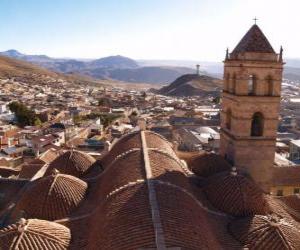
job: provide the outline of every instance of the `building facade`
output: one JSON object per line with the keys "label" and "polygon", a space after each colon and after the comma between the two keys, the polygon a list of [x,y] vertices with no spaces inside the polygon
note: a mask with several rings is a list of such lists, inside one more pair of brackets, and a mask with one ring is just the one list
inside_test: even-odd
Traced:
{"label": "building facade", "polygon": [[255,23],[250,29],[231,53],[227,51],[224,63],[224,83],[222,97],[221,128],[221,137],[220,154],[228,160],[233,165],[239,169],[245,171],[250,174],[252,178],[266,190],[268,190],[272,175],[272,168],[274,164],[274,160],[280,101],[283,65],[282,56],[282,48],[279,54],[276,53],[265,36]]}

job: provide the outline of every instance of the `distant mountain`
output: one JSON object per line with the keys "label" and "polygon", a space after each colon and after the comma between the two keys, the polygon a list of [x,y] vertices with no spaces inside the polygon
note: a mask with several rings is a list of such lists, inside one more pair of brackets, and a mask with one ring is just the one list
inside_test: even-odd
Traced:
{"label": "distant mountain", "polygon": [[118,55],[116,56],[112,56],[106,57],[91,61],[92,62],[87,63],[87,65],[91,68],[113,68],[122,69],[131,68],[135,68],[139,67],[138,63],[134,60],[127,57],[123,57],[123,56]]}
{"label": "distant mountain", "polygon": [[219,79],[215,78],[205,75],[190,74],[186,74],[181,76],[169,85],[164,87],[160,89],[157,93],[164,95],[175,96],[195,96],[193,95],[202,96],[207,96],[209,95],[214,96],[218,96],[223,82]]}
{"label": "distant mountain", "polygon": [[183,74],[193,73],[196,70],[186,67],[171,67],[161,66],[141,67],[135,60],[119,55],[106,57],[94,60],[85,61],[72,59],[61,59],[53,58],[43,55],[29,55],[23,54],[15,50],[9,50],[4,52],[0,52],[0,55],[3,55],[33,63],[56,72],[78,74],[96,78],[96,79],[115,80],[127,82],[138,83],[164,84],[174,80],[178,77]]}

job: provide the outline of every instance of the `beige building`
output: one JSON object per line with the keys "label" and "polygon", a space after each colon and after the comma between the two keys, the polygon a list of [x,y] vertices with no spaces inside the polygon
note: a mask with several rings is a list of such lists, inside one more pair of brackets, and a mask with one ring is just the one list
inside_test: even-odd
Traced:
{"label": "beige building", "polygon": [[224,63],[224,84],[222,98],[221,127],[221,137],[220,154],[240,170],[245,171],[251,175],[265,190],[269,190],[274,162],[275,148],[279,112],[281,89],[282,73],[283,69],[282,48],[278,55],[274,50],[265,36],[255,23],[250,29],[231,53],[227,51]]}

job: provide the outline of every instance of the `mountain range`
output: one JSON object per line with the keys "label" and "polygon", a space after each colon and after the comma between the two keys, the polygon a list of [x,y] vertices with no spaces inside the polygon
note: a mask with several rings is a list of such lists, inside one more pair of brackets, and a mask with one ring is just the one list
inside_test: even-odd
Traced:
{"label": "mountain range", "polygon": [[[52,71],[60,73],[80,75],[102,80],[113,80],[123,82],[158,84],[169,84],[182,75],[195,73],[194,65],[200,64],[201,71],[206,74],[221,79],[223,74],[223,64],[218,62],[171,60],[134,60],[130,58],[118,55],[116,56],[111,56],[92,60],[53,58],[46,55],[27,55],[15,50],[7,50],[9,51],[0,52],[1,55],[25,61],[43,67]],[[287,58],[284,70],[284,78],[293,81],[300,81],[300,59],[291,59]]]}
{"label": "mountain range", "polygon": [[106,57],[94,60],[64,59],[51,58],[45,55],[27,55],[15,50],[7,50],[9,51],[0,52],[1,55],[25,61],[35,64],[56,72],[70,74],[79,74],[103,80],[115,80],[127,82],[138,83],[166,84],[174,80],[181,75],[184,74],[194,73],[194,69],[188,67],[164,66],[142,66],[135,60],[119,55]]}

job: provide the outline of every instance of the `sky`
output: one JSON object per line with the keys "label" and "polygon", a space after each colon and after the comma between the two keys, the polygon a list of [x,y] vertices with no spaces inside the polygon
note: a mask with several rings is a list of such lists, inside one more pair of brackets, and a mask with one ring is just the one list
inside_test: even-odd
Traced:
{"label": "sky", "polygon": [[227,46],[231,51],[254,22],[253,17],[259,18],[257,22],[277,52],[282,44],[285,57],[300,58],[300,21],[299,14],[300,0],[157,0],[0,0],[0,51],[15,49],[27,54],[44,54],[54,57],[89,58],[98,58],[113,55],[122,55],[137,59],[185,60],[206,61],[223,61]]}

